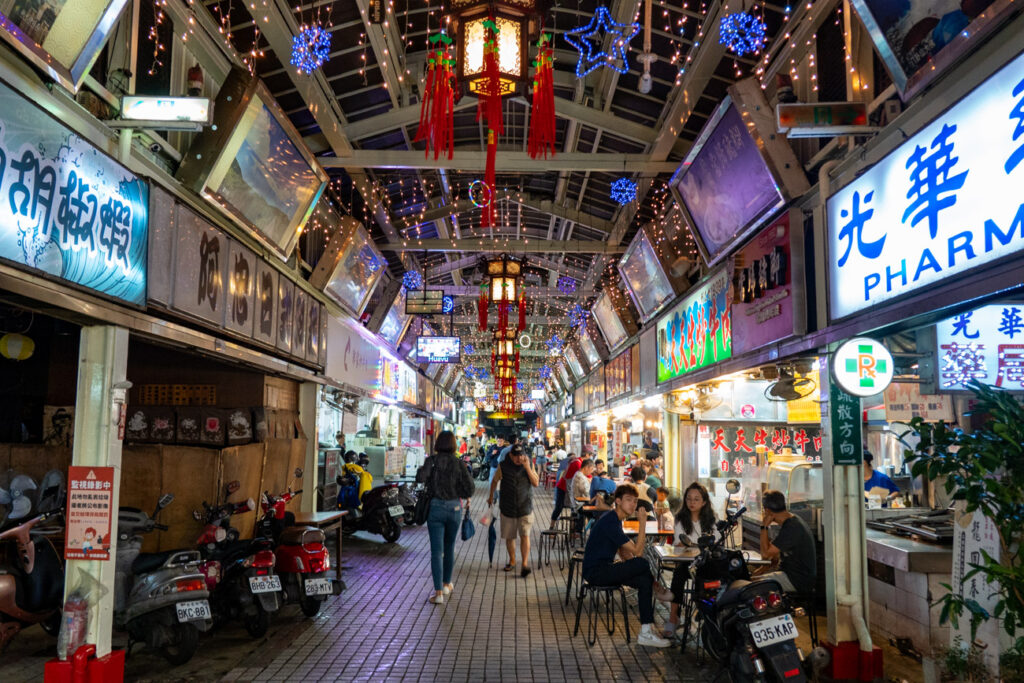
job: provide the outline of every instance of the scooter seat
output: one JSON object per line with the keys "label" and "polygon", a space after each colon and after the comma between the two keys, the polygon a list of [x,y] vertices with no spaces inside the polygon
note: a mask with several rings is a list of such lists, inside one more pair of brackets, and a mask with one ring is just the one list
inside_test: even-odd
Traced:
{"label": "scooter seat", "polygon": [[298,545],[316,543],[323,543],[325,539],[325,535],[323,531],[317,527],[307,526],[292,526],[284,529],[281,533],[279,539],[279,543],[283,545]]}
{"label": "scooter seat", "polygon": [[[719,607],[725,607],[738,602],[742,600],[751,598],[763,591],[769,591],[782,592],[781,585],[776,581],[772,579],[764,579],[766,580],[754,581],[738,580],[731,583],[727,590],[719,597],[716,603]],[[756,585],[756,589],[746,590],[749,586]]]}
{"label": "scooter seat", "polygon": [[133,574],[142,574],[151,572],[157,569],[165,563],[170,556],[179,551],[166,551],[155,553],[140,553],[133,562],[131,568]]}

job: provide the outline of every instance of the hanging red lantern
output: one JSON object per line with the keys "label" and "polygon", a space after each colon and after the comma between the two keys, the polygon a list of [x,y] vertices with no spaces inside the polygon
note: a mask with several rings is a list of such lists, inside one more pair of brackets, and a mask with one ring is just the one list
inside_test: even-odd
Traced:
{"label": "hanging red lantern", "polygon": [[546,159],[549,153],[555,156],[555,110],[553,88],[554,73],[553,68],[553,50],[551,46],[551,34],[543,33],[537,46],[538,50],[536,59],[533,63],[534,69],[533,94],[528,145],[528,151],[531,157],[535,159],[542,156]]}
{"label": "hanging red lantern", "polygon": [[453,159],[454,143],[453,129],[454,113],[454,59],[450,48],[452,41],[445,33],[438,33],[429,38],[432,48],[427,56],[425,86],[421,103],[421,113],[415,141],[426,141],[424,156],[428,156],[432,147],[434,152],[434,160],[438,159],[441,150],[447,148],[448,159]]}

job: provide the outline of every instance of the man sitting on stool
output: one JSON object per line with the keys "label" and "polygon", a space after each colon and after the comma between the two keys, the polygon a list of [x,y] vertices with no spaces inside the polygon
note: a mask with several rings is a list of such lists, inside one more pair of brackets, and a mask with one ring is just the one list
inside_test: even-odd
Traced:
{"label": "man sitting on stool", "polygon": [[[646,518],[650,503],[641,510],[638,536],[633,542],[629,541],[622,528],[622,521],[637,511],[639,494],[636,487],[631,484],[624,484],[616,488],[614,496],[615,506],[613,510],[604,513],[593,525],[585,548],[581,572],[584,579],[594,586],[630,586],[637,589],[641,626],[641,631],[637,639],[639,645],[664,648],[670,646],[670,641],[660,637],[653,631],[654,611],[652,596],[669,603],[673,594],[661,585],[656,588],[649,562],[642,557],[646,540],[645,536]],[[617,552],[623,558],[622,562],[613,562]]]}
{"label": "man sitting on stool", "polygon": [[[805,522],[788,511],[784,494],[776,490],[768,490],[762,496],[763,515],[760,536],[760,553],[763,558],[769,560],[779,559],[779,570],[761,575],[760,578],[777,580],[785,592],[798,592],[797,586],[801,586],[805,592],[814,587],[816,578],[816,557],[815,540],[809,528]],[[774,540],[769,540],[768,527],[773,523],[779,524],[781,528]]]}

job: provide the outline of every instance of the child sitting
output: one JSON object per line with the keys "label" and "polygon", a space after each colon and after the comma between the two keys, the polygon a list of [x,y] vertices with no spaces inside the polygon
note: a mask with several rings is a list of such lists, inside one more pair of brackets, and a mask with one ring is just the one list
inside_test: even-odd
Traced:
{"label": "child sitting", "polygon": [[657,499],[654,505],[654,512],[658,521],[659,529],[672,529],[674,522],[668,499],[669,491],[667,487],[662,486],[657,489]]}

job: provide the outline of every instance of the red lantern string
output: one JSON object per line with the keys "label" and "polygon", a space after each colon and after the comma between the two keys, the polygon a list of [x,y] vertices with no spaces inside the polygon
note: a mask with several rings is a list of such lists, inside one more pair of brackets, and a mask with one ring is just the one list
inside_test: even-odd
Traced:
{"label": "red lantern string", "polygon": [[428,54],[426,79],[419,124],[414,141],[426,140],[425,157],[429,156],[432,147],[434,152],[434,159],[437,160],[442,149],[447,148],[447,159],[453,159],[454,143],[453,129],[454,113],[454,93],[453,82],[454,61],[450,49],[452,41],[447,35],[440,33],[430,37],[429,41],[435,45],[439,42],[444,43],[444,47],[438,47]]}
{"label": "red lantern string", "polygon": [[555,112],[553,88],[553,51],[550,45],[551,35],[544,32],[538,42],[538,50],[536,59],[533,63],[535,70],[533,85],[533,96],[528,144],[528,151],[531,158],[555,156]]}
{"label": "red lantern string", "polygon": [[488,308],[489,306],[487,294],[487,289],[486,285],[482,285],[480,291],[480,295],[478,303],[478,319],[480,331],[486,331],[488,318]]}
{"label": "red lantern string", "polygon": [[526,305],[525,296],[521,295],[519,301],[518,311],[519,315],[517,331],[521,332],[525,329],[526,325]]}
{"label": "red lantern string", "polygon": [[[497,136],[503,134],[502,105],[501,107],[502,91],[498,53],[498,27],[492,15],[483,24],[485,31],[483,78],[478,93],[477,121],[483,119],[488,128],[485,182],[493,194],[496,190],[496,158]],[[482,208],[481,227],[487,228],[496,225],[495,202],[492,201]]]}

